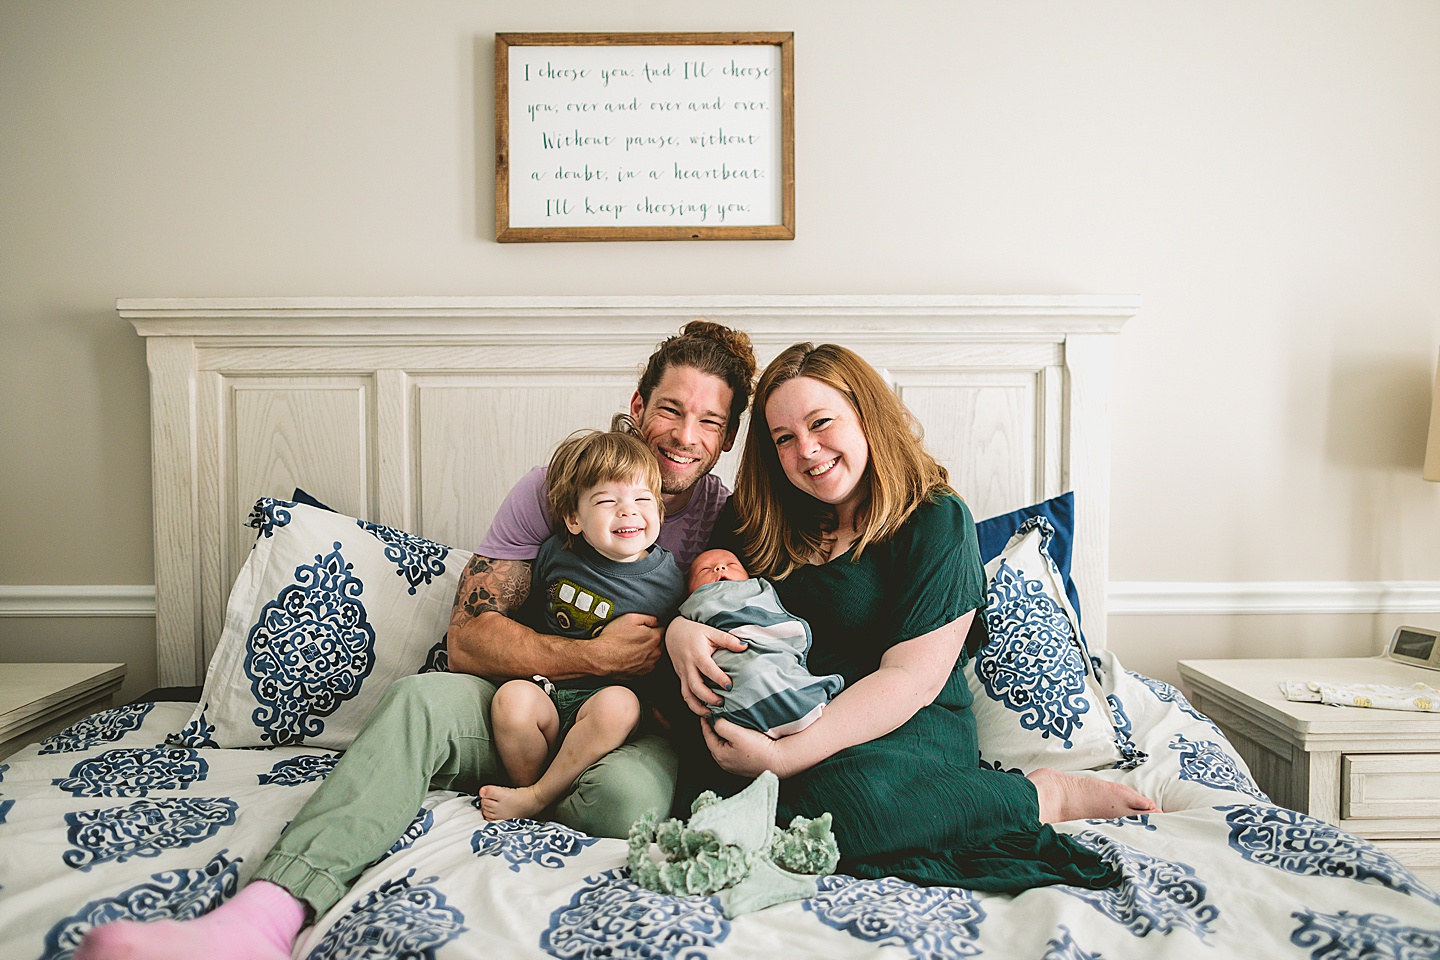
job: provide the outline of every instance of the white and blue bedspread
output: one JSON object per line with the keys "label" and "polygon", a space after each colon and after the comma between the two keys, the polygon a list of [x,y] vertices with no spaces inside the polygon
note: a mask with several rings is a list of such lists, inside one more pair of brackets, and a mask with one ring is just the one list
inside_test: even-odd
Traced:
{"label": "white and blue bedspread", "polygon": [[[1168,685],[1115,670],[1114,691],[1134,745],[1150,757],[1133,770],[1097,774],[1130,783],[1158,800],[1166,814],[1060,826],[1122,868],[1124,886],[1101,892],[1050,886],[1013,897],[836,876],[823,879],[818,897],[727,920],[714,899],[664,896],[636,887],[626,879],[624,842],[591,838],[550,823],[486,823],[471,797],[433,791],[404,837],[297,943],[296,958],[362,958],[679,957],[688,958],[806,957],[1027,958],[1050,960],[1252,957],[1327,960],[1440,957],[1440,898],[1389,855],[1331,825],[1269,804],[1223,736]],[[69,958],[85,929],[105,919],[194,916],[234,894],[334,762],[334,752],[293,748],[212,750],[162,745],[189,718],[192,706],[161,703],[108,710],[0,763],[0,958]]]}

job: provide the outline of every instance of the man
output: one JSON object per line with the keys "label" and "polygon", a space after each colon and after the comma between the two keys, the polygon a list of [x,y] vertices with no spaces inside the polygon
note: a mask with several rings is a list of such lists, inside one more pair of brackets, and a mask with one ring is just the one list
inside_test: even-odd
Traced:
{"label": "man", "polygon": [[[119,922],[94,928],[76,954],[77,960],[140,958],[279,960],[289,957],[300,930],[339,901],[359,874],[403,834],[430,788],[475,793],[482,784],[504,781],[504,771],[489,735],[489,706],[498,680],[533,677],[626,676],[649,673],[660,658],[662,631],[655,618],[634,614],[618,617],[586,643],[536,633],[512,619],[530,593],[530,564],[550,531],[542,473],[536,468],[511,491],[461,580],[448,637],[450,671],[404,678],[391,686],[357,738],[286,830],[247,886],[219,908],[193,921]],[[721,454],[731,448],[748,401],[756,364],[748,335],[708,321],[692,321],[650,356],[629,410],[660,465],[666,514],[658,540],[686,567],[703,548],[729,491],[710,472]],[[676,779],[676,756],[662,737],[650,735],[614,751],[584,772],[554,810],[559,822],[593,835],[624,837],[631,823],[647,812],[668,813]]]}
{"label": "man", "polygon": [[[536,467],[511,490],[462,577],[448,638],[450,671],[498,680],[541,675],[553,680],[584,676],[636,676],[652,671],[662,652],[663,625],[650,616],[629,613],[610,622],[595,639],[582,643],[536,632],[515,619],[530,593],[531,562],[552,529],[545,502],[544,468]],[[694,321],[653,354],[630,402],[630,416],[660,465],[665,516],[658,543],[672,552],[683,571],[702,550],[729,491],[711,471],[722,453],[732,448],[754,373],[754,360],[747,336],[706,321]],[[664,738],[651,733],[627,744],[591,766],[555,808],[556,820],[593,835],[624,837],[630,825],[649,809],[668,813],[676,779],[676,757]],[[487,704],[494,686],[482,687]]]}

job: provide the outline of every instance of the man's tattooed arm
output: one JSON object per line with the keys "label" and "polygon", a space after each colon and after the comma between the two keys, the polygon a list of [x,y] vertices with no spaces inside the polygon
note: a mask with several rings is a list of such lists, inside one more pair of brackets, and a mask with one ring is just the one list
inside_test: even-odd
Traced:
{"label": "man's tattooed arm", "polygon": [[452,621],[452,627],[459,617],[473,618],[484,612],[493,611],[509,616],[514,614],[529,596],[532,562],[521,560],[496,560],[474,555],[462,574]]}
{"label": "man's tattooed arm", "polygon": [[[475,554],[462,572],[447,637],[451,671],[503,677],[502,662],[495,657],[503,651],[495,649],[504,631],[520,625],[513,620],[530,593],[532,562],[523,560],[497,560]],[[510,623],[486,623],[479,618],[488,613],[498,613]]]}
{"label": "man's tattooed arm", "polygon": [[516,560],[498,560],[475,555],[462,573],[447,638],[450,671],[498,680],[526,678],[539,674],[554,680],[585,676],[637,676],[652,671],[661,653],[662,633],[654,617],[627,613],[611,620],[597,637],[581,642],[536,631],[515,618],[532,590],[532,562]]}

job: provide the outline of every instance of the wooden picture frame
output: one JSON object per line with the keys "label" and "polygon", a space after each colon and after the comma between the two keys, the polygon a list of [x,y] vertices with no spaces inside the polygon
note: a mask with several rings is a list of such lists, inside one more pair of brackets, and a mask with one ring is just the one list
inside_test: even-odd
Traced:
{"label": "wooden picture frame", "polygon": [[617,240],[741,240],[794,238],[793,32],[721,33],[500,33],[495,36],[496,233],[498,242]]}

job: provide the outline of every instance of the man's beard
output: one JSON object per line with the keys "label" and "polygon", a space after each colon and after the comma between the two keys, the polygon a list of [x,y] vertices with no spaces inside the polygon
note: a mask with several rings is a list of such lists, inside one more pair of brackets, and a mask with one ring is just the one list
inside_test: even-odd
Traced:
{"label": "man's beard", "polygon": [[709,470],[705,469],[683,478],[675,477],[667,477],[662,482],[662,494],[671,495],[683,493],[693,488]]}
{"label": "man's beard", "polygon": [[[707,462],[702,459],[688,466],[692,472],[688,472],[683,479],[666,473],[662,469],[662,494],[669,495],[681,494],[690,490],[706,475],[711,472],[719,458],[718,455],[713,459]],[[665,458],[663,453],[655,452],[657,459]]]}

